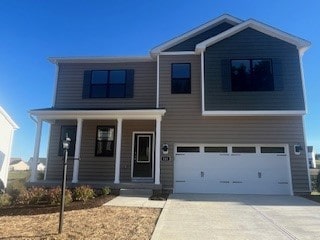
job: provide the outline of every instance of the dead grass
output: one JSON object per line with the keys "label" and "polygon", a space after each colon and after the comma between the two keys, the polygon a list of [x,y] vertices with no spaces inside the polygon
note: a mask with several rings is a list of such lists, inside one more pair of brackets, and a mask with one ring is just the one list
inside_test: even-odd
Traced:
{"label": "dead grass", "polygon": [[0,239],[108,239],[124,239],[122,240],[137,239],[142,240],[151,238],[154,228],[161,211],[160,209],[138,208],[103,206],[94,208],[81,210],[76,210],[65,212],[63,232],[60,236],[58,232],[59,213],[53,213],[34,215],[0,216],[0,231],[1,235]]}

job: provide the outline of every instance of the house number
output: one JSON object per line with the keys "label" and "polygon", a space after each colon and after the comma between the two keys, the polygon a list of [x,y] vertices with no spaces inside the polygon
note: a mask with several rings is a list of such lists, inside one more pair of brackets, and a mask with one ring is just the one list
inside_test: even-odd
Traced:
{"label": "house number", "polygon": [[170,157],[168,156],[162,156],[161,160],[164,161],[170,161]]}

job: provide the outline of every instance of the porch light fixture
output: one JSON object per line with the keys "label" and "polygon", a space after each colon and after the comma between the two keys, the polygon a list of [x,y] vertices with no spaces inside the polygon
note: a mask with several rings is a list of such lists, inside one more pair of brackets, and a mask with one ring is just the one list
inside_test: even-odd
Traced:
{"label": "porch light fixture", "polygon": [[303,150],[302,146],[298,143],[299,144],[294,145],[294,151],[295,155],[300,155],[302,150]]}

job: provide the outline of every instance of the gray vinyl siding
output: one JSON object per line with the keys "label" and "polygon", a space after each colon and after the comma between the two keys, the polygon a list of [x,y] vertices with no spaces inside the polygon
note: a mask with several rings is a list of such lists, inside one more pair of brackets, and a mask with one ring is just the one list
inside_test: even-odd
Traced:
{"label": "gray vinyl siding", "polygon": [[[63,156],[59,156],[61,126],[64,125],[72,126],[72,125],[76,126],[76,121],[56,121],[56,123],[55,124],[51,124],[50,133],[49,144],[47,165],[46,180],[61,180],[62,178],[63,162]],[[73,170],[73,162],[71,159],[72,157],[70,156],[68,161],[67,172],[67,181],[71,181],[72,180]]]}
{"label": "gray vinyl siding", "polygon": [[[117,130],[117,125],[116,121],[110,120],[84,120],[83,125],[80,156],[79,171],[79,182],[87,182],[98,181],[105,182],[113,182],[115,174],[115,162],[116,140],[116,133],[115,131],[114,157],[107,157],[95,156],[96,136],[97,126],[113,126]],[[120,182],[131,182],[131,168],[132,146],[132,135],[134,131],[155,131],[155,120],[123,120],[121,155],[120,176]],[[59,121],[52,125],[51,129],[48,161],[47,180],[57,180],[61,179],[62,173],[62,156],[58,156],[60,135],[62,125],[76,125],[76,121]],[[73,165],[73,160],[68,160],[68,181],[72,181]]]}
{"label": "gray vinyl siding", "polygon": [[218,34],[232,27],[233,27],[233,25],[229,23],[224,22],[207,30],[176,45],[164,51],[194,51],[197,44]]}
{"label": "gray vinyl siding", "polygon": [[[89,63],[83,63],[79,64],[73,63],[69,63],[59,64],[59,69],[56,94],[55,107],[58,108],[84,108],[88,109],[92,108],[115,109],[153,108],[156,106],[156,62],[138,62],[136,63],[101,63],[97,64]],[[134,69],[134,89],[133,98],[89,98],[83,99],[82,94],[84,75],[84,71],[89,70],[113,70],[116,69]]]}
{"label": "gray vinyl siding", "polygon": [[[201,87],[200,56],[160,56],[160,63],[161,72],[160,79],[160,107],[165,107],[167,112],[163,118],[161,128],[161,144],[169,144],[169,154],[171,161],[165,162],[161,162],[161,182],[165,188],[173,188],[174,144],[181,143],[243,144],[258,144],[262,143],[277,144],[289,144],[290,150],[290,156],[294,193],[309,192],[308,177],[305,152],[298,156],[293,154],[293,148],[294,144],[300,143],[305,150],[302,117],[297,116],[295,117],[266,117],[262,116],[258,117],[205,117],[201,116]],[[171,94],[170,84],[171,78],[171,62],[191,62],[191,75],[192,94]]]}
{"label": "gray vinyl siding", "polygon": [[[304,110],[305,108],[301,77],[299,55],[296,46],[290,44],[249,28],[238,33],[207,48],[205,54],[205,109],[208,110]],[[280,68],[277,76],[274,77],[274,81],[282,81],[283,87],[283,91],[272,91],[240,92],[224,91],[222,85],[222,74],[221,61],[233,59],[260,59],[263,58],[271,58],[274,66],[274,70]],[[277,64],[282,66],[275,66]]]}

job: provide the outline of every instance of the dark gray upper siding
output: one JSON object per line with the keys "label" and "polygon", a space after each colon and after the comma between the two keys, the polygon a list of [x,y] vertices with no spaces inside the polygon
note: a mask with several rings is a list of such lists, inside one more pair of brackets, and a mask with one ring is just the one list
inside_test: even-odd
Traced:
{"label": "dark gray upper siding", "polygon": [[225,22],[224,22],[207,30],[201,33],[182,42],[170,48],[165,50],[166,51],[194,51],[197,44],[218,34],[234,26],[233,25]]}
{"label": "dark gray upper siding", "polygon": [[[58,108],[88,108],[119,109],[123,108],[127,109],[142,108],[155,108],[156,104],[156,62],[140,62],[134,63],[101,63],[97,64],[89,63],[83,63],[79,64],[67,63],[59,64],[59,70],[56,94],[55,107]],[[83,99],[82,94],[84,75],[84,70],[113,70],[115,69],[134,69],[134,89],[133,98],[89,98]]]}
{"label": "dark gray upper siding", "polygon": [[[305,110],[298,51],[295,46],[252,29],[248,28],[231,37],[221,41],[207,48],[205,54],[205,109],[208,110]],[[260,59],[263,58],[271,58],[273,62],[274,77],[274,81],[282,81],[283,90],[279,91],[257,92],[240,92],[224,91],[222,85],[222,60],[239,59]]]}
{"label": "dark gray upper siding", "polygon": [[[304,151],[299,155],[295,155],[293,146],[298,143],[302,144],[305,150],[302,116],[297,116],[291,117],[287,116],[281,117],[264,116],[250,117],[205,117],[201,115],[201,85],[200,56],[160,56],[160,107],[166,108],[166,113],[163,118],[161,124],[161,145],[165,143],[169,145],[169,155],[172,161],[161,161],[161,182],[165,188],[172,188],[174,179],[174,144],[184,143],[197,144],[281,144],[289,144],[293,191],[296,193],[309,191],[308,178],[308,171],[306,161],[306,156]],[[171,63],[191,62],[191,94],[171,94]]]}

